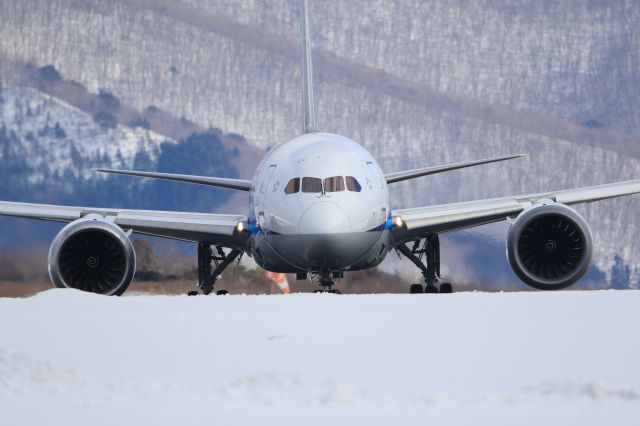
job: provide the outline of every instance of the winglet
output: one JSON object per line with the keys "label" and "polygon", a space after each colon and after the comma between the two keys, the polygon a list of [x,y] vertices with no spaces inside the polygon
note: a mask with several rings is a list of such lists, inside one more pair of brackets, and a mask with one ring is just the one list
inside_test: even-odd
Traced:
{"label": "winglet", "polygon": [[302,95],[303,117],[303,133],[313,133],[318,131],[317,126],[313,85],[313,69],[310,34],[310,28],[308,8],[308,0],[301,0],[301,22],[302,44]]}

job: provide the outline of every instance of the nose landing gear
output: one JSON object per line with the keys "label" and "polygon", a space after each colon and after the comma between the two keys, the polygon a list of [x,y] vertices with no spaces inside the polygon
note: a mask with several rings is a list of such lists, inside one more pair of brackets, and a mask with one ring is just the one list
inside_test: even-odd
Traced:
{"label": "nose landing gear", "polygon": [[334,278],[342,278],[343,274],[342,270],[341,272],[331,272],[328,270],[324,270],[320,272],[319,276],[320,286],[324,287],[321,289],[314,290],[314,293],[321,293],[342,294],[341,290],[335,289],[331,289],[335,282]]}
{"label": "nose landing gear", "polygon": [[412,284],[410,288],[410,293],[453,293],[453,286],[449,283],[442,283],[438,286],[440,279],[440,247],[438,235],[430,235],[426,237],[421,246],[421,239],[415,240],[412,248],[410,250],[404,243],[396,247],[398,251],[416,265],[422,272],[426,285],[418,284]]}

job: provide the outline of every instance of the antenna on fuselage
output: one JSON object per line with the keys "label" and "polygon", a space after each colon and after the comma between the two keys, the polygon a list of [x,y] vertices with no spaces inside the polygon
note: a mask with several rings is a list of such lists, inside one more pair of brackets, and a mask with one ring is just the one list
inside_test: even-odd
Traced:
{"label": "antenna on fuselage", "polygon": [[302,39],[302,89],[303,123],[303,133],[313,133],[318,131],[315,107],[315,102],[313,88],[313,68],[311,47],[309,18],[308,7],[308,0],[301,0],[301,9],[302,21],[301,25]]}

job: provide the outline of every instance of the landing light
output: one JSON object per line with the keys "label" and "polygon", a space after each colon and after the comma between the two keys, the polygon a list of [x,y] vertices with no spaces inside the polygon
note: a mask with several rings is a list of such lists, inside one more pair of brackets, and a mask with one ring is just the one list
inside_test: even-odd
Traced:
{"label": "landing light", "polygon": [[406,224],[404,220],[399,216],[394,216],[392,219],[393,227],[394,231],[396,229],[406,229]]}
{"label": "landing light", "polygon": [[246,232],[248,228],[246,223],[243,221],[239,221],[241,222],[238,222],[235,229],[235,233],[237,233],[237,234]]}

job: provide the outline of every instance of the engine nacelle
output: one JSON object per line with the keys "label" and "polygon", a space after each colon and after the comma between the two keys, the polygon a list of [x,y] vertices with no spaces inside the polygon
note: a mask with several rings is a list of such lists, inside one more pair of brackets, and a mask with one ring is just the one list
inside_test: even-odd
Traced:
{"label": "engine nacelle", "polygon": [[521,280],[530,286],[542,290],[556,290],[568,287],[583,277],[589,267],[592,257],[592,238],[590,229],[584,218],[573,209],[565,205],[550,200],[546,200],[532,206],[521,213],[512,224],[508,232],[507,245],[508,260],[513,270]]}
{"label": "engine nacelle", "polygon": [[129,239],[122,229],[98,215],[91,215],[66,225],[57,235],[54,239],[49,250],[48,265],[50,278],[55,286],[61,288],[72,288],[107,295],[121,295],[128,287],[134,276],[136,260],[134,247]]}

